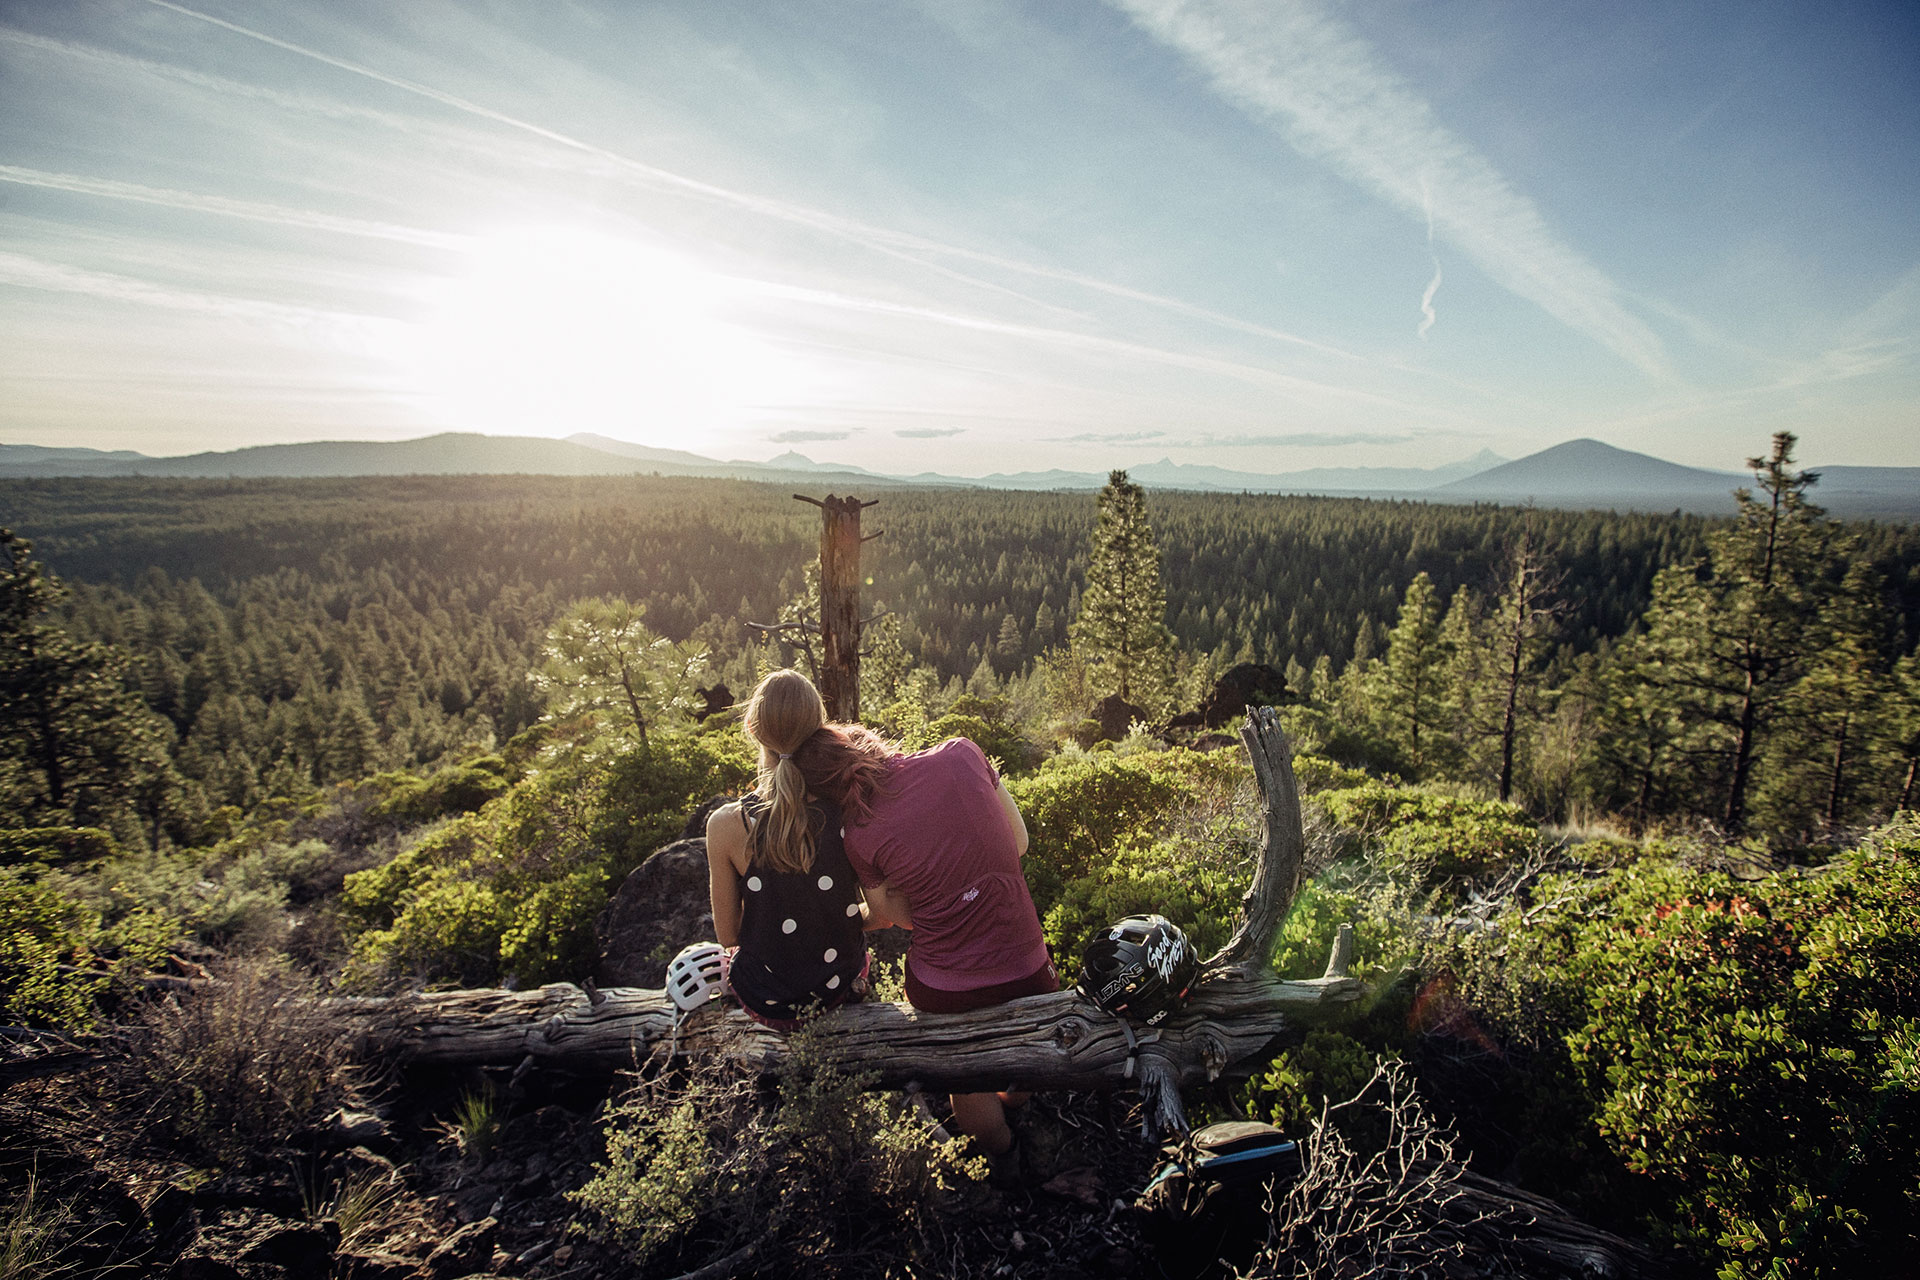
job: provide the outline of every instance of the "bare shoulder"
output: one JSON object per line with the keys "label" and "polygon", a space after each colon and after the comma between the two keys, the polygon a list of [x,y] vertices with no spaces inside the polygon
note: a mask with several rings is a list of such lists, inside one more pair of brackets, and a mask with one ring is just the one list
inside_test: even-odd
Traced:
{"label": "bare shoulder", "polygon": [[709,837],[730,835],[736,833],[744,835],[745,824],[740,801],[730,801],[714,811],[708,818],[706,828]]}

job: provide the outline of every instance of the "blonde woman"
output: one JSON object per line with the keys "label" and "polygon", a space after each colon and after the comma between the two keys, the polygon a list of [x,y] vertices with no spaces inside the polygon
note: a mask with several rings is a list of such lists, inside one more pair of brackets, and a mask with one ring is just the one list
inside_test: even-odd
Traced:
{"label": "blonde woman", "polygon": [[863,996],[867,988],[866,920],[857,879],[844,849],[840,807],[811,794],[793,756],[827,724],[823,702],[811,682],[795,671],[777,671],[762,680],[749,702],[743,727],[761,753],[756,792],[713,813],[706,829],[715,934],[726,952],[724,979],[749,1016],[780,1031],[795,1030],[808,1010],[829,1008]]}

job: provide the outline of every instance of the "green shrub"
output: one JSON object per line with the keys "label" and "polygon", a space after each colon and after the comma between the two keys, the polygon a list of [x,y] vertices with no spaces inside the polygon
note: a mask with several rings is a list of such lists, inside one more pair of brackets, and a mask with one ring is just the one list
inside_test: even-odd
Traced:
{"label": "green shrub", "polygon": [[1567,1040],[1594,1103],[1597,1125],[1630,1170],[1649,1177],[1674,1206],[1666,1226],[1678,1240],[1718,1263],[1722,1277],[1883,1275],[1909,1257],[1920,1212],[1920,831],[1909,826],[1809,877],[1779,875],[1745,886],[1702,875],[1687,895],[1621,913],[1583,947],[1591,958],[1585,1020]]}
{"label": "green shrub", "polygon": [[1484,876],[1524,856],[1538,841],[1538,830],[1518,807],[1495,801],[1477,801],[1379,782],[1323,792],[1315,798],[1336,821],[1373,841],[1383,862],[1391,869],[1419,870],[1435,878]]}
{"label": "green shrub", "polygon": [[1376,985],[1391,981],[1414,957],[1417,946],[1411,930],[1414,902],[1405,885],[1359,879],[1357,868],[1343,865],[1302,886],[1276,935],[1270,961],[1277,975],[1290,980],[1322,977],[1341,924],[1354,925],[1354,948],[1349,975]]}
{"label": "green shrub", "polygon": [[491,886],[472,880],[448,878],[429,883],[412,896],[389,928],[367,931],[354,938],[351,957],[341,980],[349,987],[376,985],[387,978],[408,977],[469,987],[497,984],[501,976],[500,944],[512,921],[511,911]]}
{"label": "green shrub", "polygon": [[358,987],[401,978],[476,985],[497,983],[508,974],[524,984],[579,978],[593,965],[593,920],[623,877],[655,850],[679,836],[691,811],[715,794],[736,793],[752,785],[752,758],[736,730],[694,735],[654,734],[650,744],[603,757],[577,753],[527,775],[478,812],[462,815],[431,831],[385,864],[347,876],[339,902],[339,919],[353,949],[347,980]]}
{"label": "green shrub", "polygon": [[[108,981],[90,946],[99,929],[98,916],[44,884],[25,868],[0,867],[0,1013],[8,1023],[73,1028],[83,1026],[91,1019],[94,999],[106,986]],[[70,966],[79,972],[63,974],[60,966]]]}
{"label": "green shrub", "polygon": [[1172,846],[1156,844],[1142,848],[1124,847],[1094,871],[1067,883],[1042,914],[1049,950],[1064,969],[1072,972],[1086,946],[1105,928],[1126,915],[1151,912],[1164,915],[1183,930],[1200,956],[1208,956],[1225,944],[1232,931],[1244,882],[1231,871],[1187,856]]}
{"label": "green shrub", "polygon": [[369,817],[416,825],[444,817],[477,811],[509,788],[516,772],[500,755],[487,755],[441,769],[424,779],[402,773],[381,774],[371,781],[384,795],[368,811]]}
{"label": "green shrub", "polygon": [[1010,776],[1025,772],[1030,768],[1035,751],[1016,728],[1001,721],[977,715],[950,713],[926,723],[920,735],[924,745],[931,746],[955,737],[969,738],[996,764],[1002,774]]}
{"label": "green shrub", "polygon": [[75,1029],[92,1022],[96,1002],[117,981],[130,980],[152,968],[180,933],[176,920],[145,906],[123,910],[110,919],[64,886],[29,867],[0,867],[0,1018],[9,1023]]}
{"label": "green shrub", "polygon": [[1334,1028],[1310,1029],[1300,1044],[1279,1052],[1262,1075],[1245,1084],[1241,1101],[1246,1113],[1296,1135],[1305,1133],[1330,1101],[1342,1101],[1357,1094],[1373,1076],[1381,1055],[1346,1031]]}
{"label": "green shrub", "polygon": [[1038,906],[1044,914],[1069,884],[1090,874],[1127,848],[1147,845],[1197,799],[1235,788],[1246,768],[1228,752],[1200,753],[1176,749],[1122,758],[1103,753],[1054,757],[1025,777],[1008,779],[1008,788],[1021,809],[1030,837],[1025,869]]}
{"label": "green shrub", "polygon": [[110,834],[102,829],[90,827],[56,827],[0,829],[0,865],[31,863],[49,866],[63,866],[113,857],[118,851]]}
{"label": "green shrub", "polygon": [[1511,1067],[1484,1106],[1488,1128],[1517,1137],[1500,1156],[1525,1185],[1573,1203],[1587,1216],[1631,1226],[1634,1218],[1729,1277],[1888,1274],[1910,1252],[1920,1211],[1920,1082],[1915,1053],[1920,1022],[1920,832],[1910,825],[1888,831],[1824,869],[1744,879],[1686,864],[1690,850],[1654,844],[1635,862],[1543,877],[1482,932],[1443,932],[1429,939],[1423,965],[1433,983],[1444,983]]}
{"label": "green shrub", "polygon": [[655,735],[651,749],[626,752],[612,760],[592,823],[592,838],[606,851],[609,878],[614,885],[660,847],[680,837],[691,811],[715,795],[741,795],[753,787],[757,771],[757,757],[735,726],[695,735]]}
{"label": "green shrub", "polygon": [[1300,791],[1304,794],[1329,790],[1360,787],[1372,781],[1364,770],[1339,763],[1321,756],[1299,753],[1293,757],[1292,764]]}

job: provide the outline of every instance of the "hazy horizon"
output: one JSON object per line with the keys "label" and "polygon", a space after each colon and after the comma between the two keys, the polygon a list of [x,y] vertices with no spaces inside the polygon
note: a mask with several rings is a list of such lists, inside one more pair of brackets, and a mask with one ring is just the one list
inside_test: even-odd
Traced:
{"label": "hazy horizon", "polygon": [[0,3],[0,440],[169,455],[326,439],[401,440],[444,431],[563,437],[580,431],[722,459],[766,460],[785,451],[889,473],[1097,470],[1155,459],[1271,474],[1321,467],[1441,467],[1488,449],[1514,459],[1577,436],[1722,472],[1791,429],[1808,464],[1920,466],[1920,200],[1920,15],[1885,3],[1773,12],[1735,4],[1545,12],[1492,5],[1256,5],[1240,0],[1122,0],[1075,6],[582,4],[534,13],[446,4]]}

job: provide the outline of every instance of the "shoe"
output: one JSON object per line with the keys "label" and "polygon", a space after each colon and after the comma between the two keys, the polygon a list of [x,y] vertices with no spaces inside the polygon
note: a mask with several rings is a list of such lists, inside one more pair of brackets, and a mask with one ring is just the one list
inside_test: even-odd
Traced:
{"label": "shoe", "polygon": [[1016,1190],[1025,1184],[1025,1166],[1019,1133],[1014,1131],[1012,1145],[1005,1151],[997,1154],[989,1153],[987,1157],[989,1169],[987,1181],[989,1186],[1001,1191]]}

